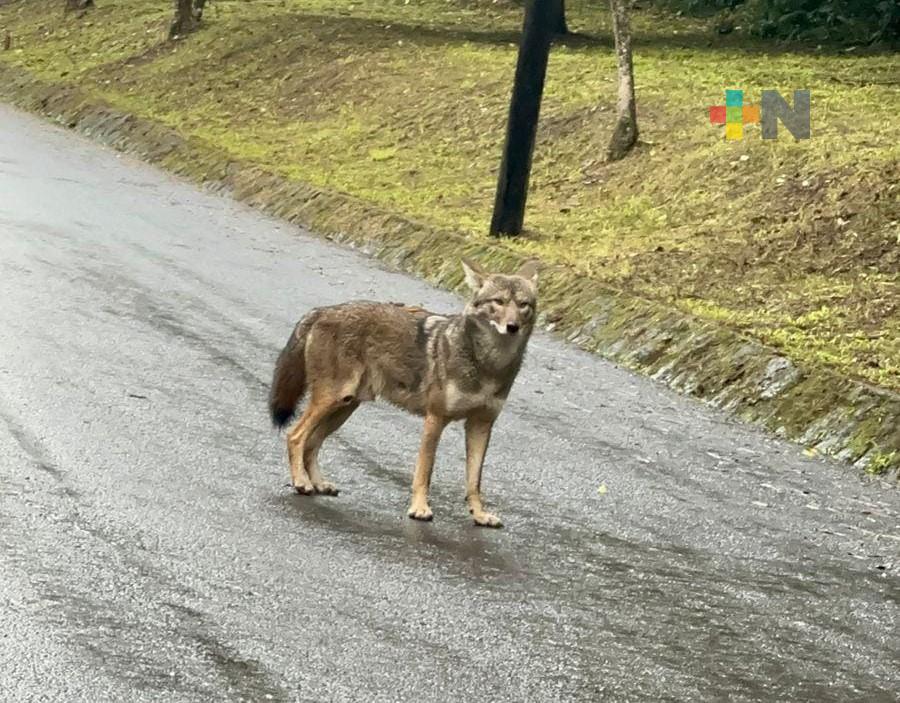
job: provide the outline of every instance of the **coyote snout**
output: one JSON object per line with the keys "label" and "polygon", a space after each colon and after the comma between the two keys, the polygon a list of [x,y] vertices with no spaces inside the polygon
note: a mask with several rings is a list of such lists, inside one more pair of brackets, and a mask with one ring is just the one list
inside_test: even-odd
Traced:
{"label": "coyote snout", "polygon": [[500,527],[500,520],[485,510],[481,490],[482,467],[493,424],[501,410],[519,370],[536,316],[537,269],[533,263],[526,264],[515,275],[489,274],[472,262],[463,260],[463,270],[472,295],[462,314],[446,316],[397,304],[354,302],[313,310],[298,323],[276,363],[268,404],[274,424],[281,428],[292,419],[297,402],[309,391],[310,400],[303,414],[287,433],[287,445],[293,487],[300,493],[338,494],[337,488],[322,477],[317,457],[323,441],[346,421],[361,403],[381,398],[424,418],[424,429],[414,475],[409,516],[424,521],[432,518],[428,495],[435,454],[442,431],[451,421],[464,420],[466,435],[466,501],[477,525]]}

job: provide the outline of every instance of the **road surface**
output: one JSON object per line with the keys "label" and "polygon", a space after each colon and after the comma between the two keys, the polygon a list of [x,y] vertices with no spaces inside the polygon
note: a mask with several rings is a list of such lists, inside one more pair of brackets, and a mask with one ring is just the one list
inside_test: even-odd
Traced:
{"label": "road surface", "polygon": [[0,109],[0,699],[7,701],[738,701],[896,701],[900,695],[899,490],[824,461],[603,361],[539,334],[495,433],[486,468],[486,496],[507,524],[502,532],[473,528],[462,501],[463,447],[458,427],[444,436],[435,477],[432,524],[413,523],[404,515],[421,421],[375,404],[360,410],[323,452],[323,469],[343,490],[338,498],[299,496],[290,491],[282,438],[270,429],[264,406],[273,360],[296,320],[310,307],[360,297],[409,302],[451,312],[460,306],[454,297],[330,244],[5,107]]}

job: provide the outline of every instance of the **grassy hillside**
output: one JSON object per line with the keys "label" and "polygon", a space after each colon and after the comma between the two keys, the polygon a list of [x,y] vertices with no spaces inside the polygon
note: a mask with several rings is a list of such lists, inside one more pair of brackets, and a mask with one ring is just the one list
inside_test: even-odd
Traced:
{"label": "grassy hillside", "polygon": [[[605,4],[569,1],[569,22],[577,34],[556,45],[551,58],[524,237],[510,246],[564,264],[616,287],[746,331],[801,362],[826,366],[888,388],[900,389],[900,145],[897,135],[900,95],[898,55],[779,47],[716,34],[701,22],[640,11],[634,18],[641,146],[625,161],[609,165],[601,159],[612,125],[616,73]],[[0,4],[0,30],[12,33],[12,48],[0,57],[55,83],[72,83],[118,107],[159,121],[289,177],[356,196],[424,222],[486,238],[521,16],[518,3],[486,0],[354,0],[212,1],[201,32],[172,44],[164,40],[172,3],[155,0],[103,0],[83,17],[62,16],[62,0],[15,0]],[[763,88],[812,90],[812,140],[796,142],[784,131],[778,141],[762,141],[757,127],[748,127],[743,142],[724,142],[722,128],[709,125],[707,106],[724,102],[724,88],[742,88],[753,103]]]}

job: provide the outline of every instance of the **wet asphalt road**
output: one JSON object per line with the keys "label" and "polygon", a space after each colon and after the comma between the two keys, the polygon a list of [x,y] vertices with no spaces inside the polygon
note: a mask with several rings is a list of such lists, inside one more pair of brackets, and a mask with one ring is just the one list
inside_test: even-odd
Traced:
{"label": "wet asphalt road", "polygon": [[446,434],[436,468],[432,524],[413,523],[404,515],[420,421],[387,407],[369,406],[359,411],[323,452],[325,473],[343,489],[338,499],[301,497],[289,491],[282,439],[271,430],[263,408],[272,361],[296,319],[312,306],[358,297],[401,300],[451,312],[459,301],[409,277],[382,270],[361,255],[324,243],[22,114],[0,107],[0,699],[7,701],[458,701],[647,700],[896,701],[900,693],[900,490],[799,451],[611,365],[539,335],[495,433],[486,468],[486,494],[507,525],[501,532],[473,528],[462,502],[463,447],[458,427]]}

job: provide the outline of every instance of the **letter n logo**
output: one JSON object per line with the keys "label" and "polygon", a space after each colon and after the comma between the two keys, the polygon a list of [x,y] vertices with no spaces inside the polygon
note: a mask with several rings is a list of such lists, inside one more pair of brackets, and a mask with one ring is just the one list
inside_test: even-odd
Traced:
{"label": "letter n logo", "polygon": [[795,139],[810,139],[810,90],[794,90],[794,105],[792,109],[781,95],[776,90],[763,90],[761,102],[761,135],[763,139],[777,139],[777,125],[779,118],[785,127]]}

